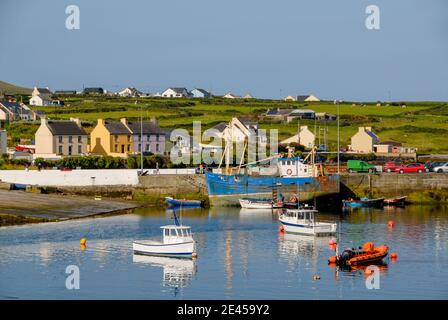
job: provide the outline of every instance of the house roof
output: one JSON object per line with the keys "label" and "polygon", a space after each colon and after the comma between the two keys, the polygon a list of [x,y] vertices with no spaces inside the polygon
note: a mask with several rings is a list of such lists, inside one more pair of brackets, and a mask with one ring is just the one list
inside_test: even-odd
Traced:
{"label": "house roof", "polygon": [[[157,133],[161,133],[157,125],[152,122],[143,122],[142,124],[143,128],[143,132],[144,134]],[[141,130],[141,123],[139,122],[128,122],[128,126],[134,134],[140,134]]]}
{"label": "house roof", "polygon": [[104,124],[106,128],[109,132],[111,134],[130,134],[132,133],[123,123],[114,121],[105,121],[105,124]]}
{"label": "house roof", "polygon": [[304,101],[311,95],[298,95],[297,97],[297,101]]}
{"label": "house roof", "polygon": [[205,95],[211,94],[209,92],[203,89],[199,88],[195,88],[194,90],[193,88],[193,91],[196,90],[204,94]]}
{"label": "house roof", "polygon": [[47,125],[53,135],[87,135],[87,134],[84,129],[79,126],[73,121],[48,121]]}
{"label": "house roof", "polygon": [[292,111],[293,110],[283,109],[271,109],[273,110],[268,110],[266,114],[267,116],[284,115],[289,115]]}
{"label": "house roof", "polygon": [[223,122],[220,123],[212,127],[214,129],[218,130],[219,132],[223,132],[227,127],[227,123]]}
{"label": "house roof", "polygon": [[179,94],[181,94],[185,92],[183,91],[187,92],[189,91],[185,88],[181,87],[171,87],[166,90],[169,90],[170,89],[175,92]]}
{"label": "house roof", "polygon": [[40,94],[51,94],[51,91],[47,88],[37,88],[37,90],[38,90]]}
{"label": "house roof", "polygon": [[365,130],[365,134],[366,133],[371,137],[374,139],[379,140],[378,136],[376,134],[369,130]]}
{"label": "house roof", "polygon": [[291,114],[291,115],[296,114],[311,113],[315,113],[315,111],[310,109],[296,109],[292,111]]}
{"label": "house roof", "polygon": [[17,102],[1,101],[0,104],[10,112],[16,114],[27,114],[31,111],[24,108]]}
{"label": "house roof", "polygon": [[104,89],[100,87],[91,87],[89,88],[85,88],[84,87],[83,92],[92,92],[103,93],[104,91]]}
{"label": "house roof", "polygon": [[380,143],[384,145],[397,146],[402,146],[402,143],[393,141],[385,141],[383,142]]}

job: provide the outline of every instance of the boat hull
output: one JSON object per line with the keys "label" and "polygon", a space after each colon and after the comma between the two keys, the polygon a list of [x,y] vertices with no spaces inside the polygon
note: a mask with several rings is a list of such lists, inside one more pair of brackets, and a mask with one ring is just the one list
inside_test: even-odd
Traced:
{"label": "boat hull", "polygon": [[188,241],[177,243],[164,244],[155,242],[135,241],[133,243],[133,250],[135,254],[147,255],[156,256],[179,257],[192,257],[195,252],[195,241]]}
{"label": "boat hull", "polygon": [[239,200],[241,207],[241,208],[248,209],[271,209],[273,208],[273,204],[269,201],[264,201],[249,199],[241,199]]}
{"label": "boat hull", "polygon": [[201,207],[202,203],[201,201],[197,200],[180,200],[167,197],[165,200],[168,205],[172,207],[195,207],[193,208]]}
{"label": "boat hull", "polygon": [[315,236],[331,236],[336,234],[336,228],[337,230],[336,224],[321,224],[311,225],[292,223],[286,220],[278,219],[283,226],[285,232],[290,233],[306,235]]}
{"label": "boat hull", "polygon": [[239,206],[239,199],[247,197],[266,198],[272,198],[274,190],[288,199],[291,195],[297,195],[303,201],[309,200],[315,197],[339,192],[339,180],[338,176],[315,177],[280,177],[258,176],[234,175],[227,175],[207,172],[205,176],[207,188],[211,206]]}

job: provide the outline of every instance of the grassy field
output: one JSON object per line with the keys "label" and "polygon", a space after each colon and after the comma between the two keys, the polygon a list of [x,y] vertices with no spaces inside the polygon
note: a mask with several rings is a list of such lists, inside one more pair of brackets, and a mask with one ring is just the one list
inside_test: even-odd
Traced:
{"label": "grassy field", "polygon": [[[194,99],[128,98],[104,97],[70,97],[64,99],[65,107],[43,107],[37,108],[46,113],[50,119],[68,119],[72,117],[79,117],[86,126],[87,131],[92,130],[97,118],[112,119],[117,120],[124,117],[137,121],[142,113],[144,118],[158,117],[160,126],[164,128],[181,128],[192,129],[192,121],[201,121],[204,130],[220,122],[228,122],[233,116],[250,117],[258,120],[262,129],[279,129],[279,139],[287,138],[297,132],[297,121],[290,123],[280,123],[262,119],[267,109],[280,108],[308,108],[318,112],[337,113],[337,106],[330,102],[307,103],[249,99],[245,100],[228,100],[219,98],[203,100]],[[340,104],[340,120],[341,146],[347,145],[359,126],[372,126],[374,131],[383,141],[392,140],[401,142],[406,146],[418,147],[419,153],[448,153],[448,102],[407,102],[403,108],[402,102],[378,106],[374,103],[367,104],[347,102]],[[312,131],[322,132],[321,140],[323,144],[323,133],[326,129],[327,142],[331,150],[336,150],[337,129],[336,122],[322,122],[301,120],[300,124],[309,126]],[[25,138],[32,138],[32,126],[19,123],[8,126],[14,140],[20,137]]]}

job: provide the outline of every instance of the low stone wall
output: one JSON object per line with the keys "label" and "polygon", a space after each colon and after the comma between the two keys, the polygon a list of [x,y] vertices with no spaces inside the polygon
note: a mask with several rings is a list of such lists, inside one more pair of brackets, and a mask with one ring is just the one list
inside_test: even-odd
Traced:
{"label": "low stone wall", "polygon": [[410,200],[419,201],[433,200],[445,202],[448,197],[448,174],[444,173],[403,174],[389,173],[391,174],[384,173],[382,174],[349,174],[341,176],[341,182],[343,186],[342,190],[346,193],[351,193],[356,196],[367,196],[369,195],[383,197],[395,197],[400,195],[404,195],[408,196]]}
{"label": "low stone wall", "polygon": [[202,195],[207,195],[207,190],[204,175],[190,175],[186,174],[174,175],[167,175],[161,174],[159,175],[152,175],[139,177],[138,189],[145,193],[162,195],[177,194],[192,194],[196,193]]}

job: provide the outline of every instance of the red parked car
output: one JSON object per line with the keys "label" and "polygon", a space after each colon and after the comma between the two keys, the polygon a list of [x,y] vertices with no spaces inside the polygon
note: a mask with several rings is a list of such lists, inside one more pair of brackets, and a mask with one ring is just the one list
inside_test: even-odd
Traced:
{"label": "red parked car", "polygon": [[395,172],[395,169],[399,168],[403,166],[400,162],[386,162],[383,166],[383,172]]}
{"label": "red parked car", "polygon": [[426,171],[426,169],[424,165],[420,163],[410,163],[412,164],[403,165],[395,169],[395,172],[404,173],[422,173]]}

